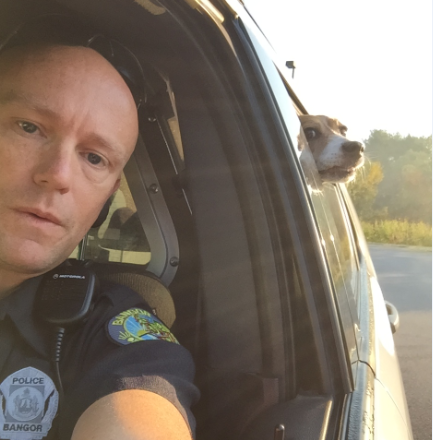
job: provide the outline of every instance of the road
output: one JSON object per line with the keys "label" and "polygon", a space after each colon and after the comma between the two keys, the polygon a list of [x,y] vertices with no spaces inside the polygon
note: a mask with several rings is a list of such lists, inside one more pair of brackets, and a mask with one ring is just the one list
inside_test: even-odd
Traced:
{"label": "road", "polygon": [[370,251],[385,299],[394,304],[398,309],[400,316],[400,328],[394,336],[405,388],[412,425],[414,440],[432,440],[432,256],[431,249],[385,245],[369,244]]}

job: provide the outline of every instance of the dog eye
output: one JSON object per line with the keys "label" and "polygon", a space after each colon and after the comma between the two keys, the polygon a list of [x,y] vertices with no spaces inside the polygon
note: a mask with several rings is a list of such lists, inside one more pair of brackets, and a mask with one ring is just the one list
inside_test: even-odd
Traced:
{"label": "dog eye", "polygon": [[311,128],[306,128],[304,130],[307,140],[311,140],[316,138],[319,136],[319,132],[315,129]]}

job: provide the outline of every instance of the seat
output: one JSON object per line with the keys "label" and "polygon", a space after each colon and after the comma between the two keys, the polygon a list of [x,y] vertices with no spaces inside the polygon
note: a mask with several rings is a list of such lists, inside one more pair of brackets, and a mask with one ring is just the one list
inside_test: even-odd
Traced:
{"label": "seat", "polygon": [[100,280],[105,280],[128,287],[138,293],[168,328],[171,328],[176,318],[174,302],[170,293],[166,286],[152,274],[144,270],[142,266],[131,264],[108,262],[110,263],[102,263],[94,262],[92,268]]}
{"label": "seat", "polygon": [[[95,261],[92,265],[92,269],[100,280],[105,280],[128,287],[138,293],[168,328],[172,326],[176,318],[174,302],[168,289],[156,276],[146,270],[145,265],[127,263],[109,262],[105,261],[101,262]],[[150,248],[138,217],[130,208],[123,207],[116,209],[110,219],[109,226],[100,242],[106,251],[113,250],[148,252]],[[93,227],[100,227],[108,214],[109,201]]]}

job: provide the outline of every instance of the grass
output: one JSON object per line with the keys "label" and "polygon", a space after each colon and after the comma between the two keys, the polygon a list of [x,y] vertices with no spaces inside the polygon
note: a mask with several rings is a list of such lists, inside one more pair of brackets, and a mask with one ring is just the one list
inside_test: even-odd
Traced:
{"label": "grass", "polygon": [[432,247],[432,226],[423,222],[413,223],[409,222],[406,220],[380,220],[382,221],[368,222],[361,221],[366,239],[370,242],[406,245],[423,246]]}

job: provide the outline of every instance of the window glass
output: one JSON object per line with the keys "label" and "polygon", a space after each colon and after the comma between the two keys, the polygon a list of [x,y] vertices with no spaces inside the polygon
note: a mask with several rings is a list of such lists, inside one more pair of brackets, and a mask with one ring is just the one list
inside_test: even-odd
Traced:
{"label": "window glass", "polygon": [[346,212],[344,203],[339,194],[337,186],[329,184],[324,184],[324,194],[328,205],[333,215],[336,231],[338,235],[338,243],[336,246],[336,251],[339,255],[340,263],[347,291],[353,298],[357,299],[358,289],[358,271],[359,267],[358,262],[356,248],[354,244],[352,227]]}
{"label": "window glass", "polygon": [[323,183],[317,169],[316,164],[301,127],[298,147],[301,151],[300,162],[305,176],[322,239],[322,245],[327,256],[334,283],[337,291],[341,289],[345,291],[351,308],[355,309],[354,303],[358,301],[359,264],[351,224],[337,185],[329,183]]}
{"label": "window glass", "polygon": [[[332,263],[330,268],[332,272],[333,278],[338,287],[344,288],[347,292],[349,301],[356,298],[358,287],[358,267],[351,239],[347,229],[348,225],[343,215],[336,188],[333,185],[325,184],[321,192],[312,194],[312,200],[317,216],[318,223],[322,236],[322,244],[328,257],[328,260]],[[340,282],[342,286],[338,286]]]}
{"label": "window glass", "polygon": [[310,151],[307,143],[305,143],[300,160],[301,165],[305,175],[321,236],[323,247],[327,256],[336,289],[342,288],[347,291],[348,295],[355,299],[358,291],[358,267],[357,260],[350,229],[350,225],[348,222],[339,197],[338,189],[335,185],[327,183],[323,184],[315,165],[314,159]]}
{"label": "window glass", "polygon": [[314,210],[323,248],[326,256],[334,287],[340,312],[341,322],[344,330],[349,357],[353,363],[357,358],[356,353],[356,339],[359,335],[358,329],[359,325],[357,301],[359,277],[357,259],[353,239],[347,217],[340,199],[337,186],[333,184],[323,183],[317,170],[313,156],[306,143],[303,148],[300,160],[305,176]]}
{"label": "window glass", "polygon": [[123,173],[119,189],[114,196],[106,220],[99,228],[90,230],[85,240],[74,252],[70,258],[82,258],[100,262],[118,262],[145,265],[150,262],[151,254],[150,247],[143,229],[125,176]]}

